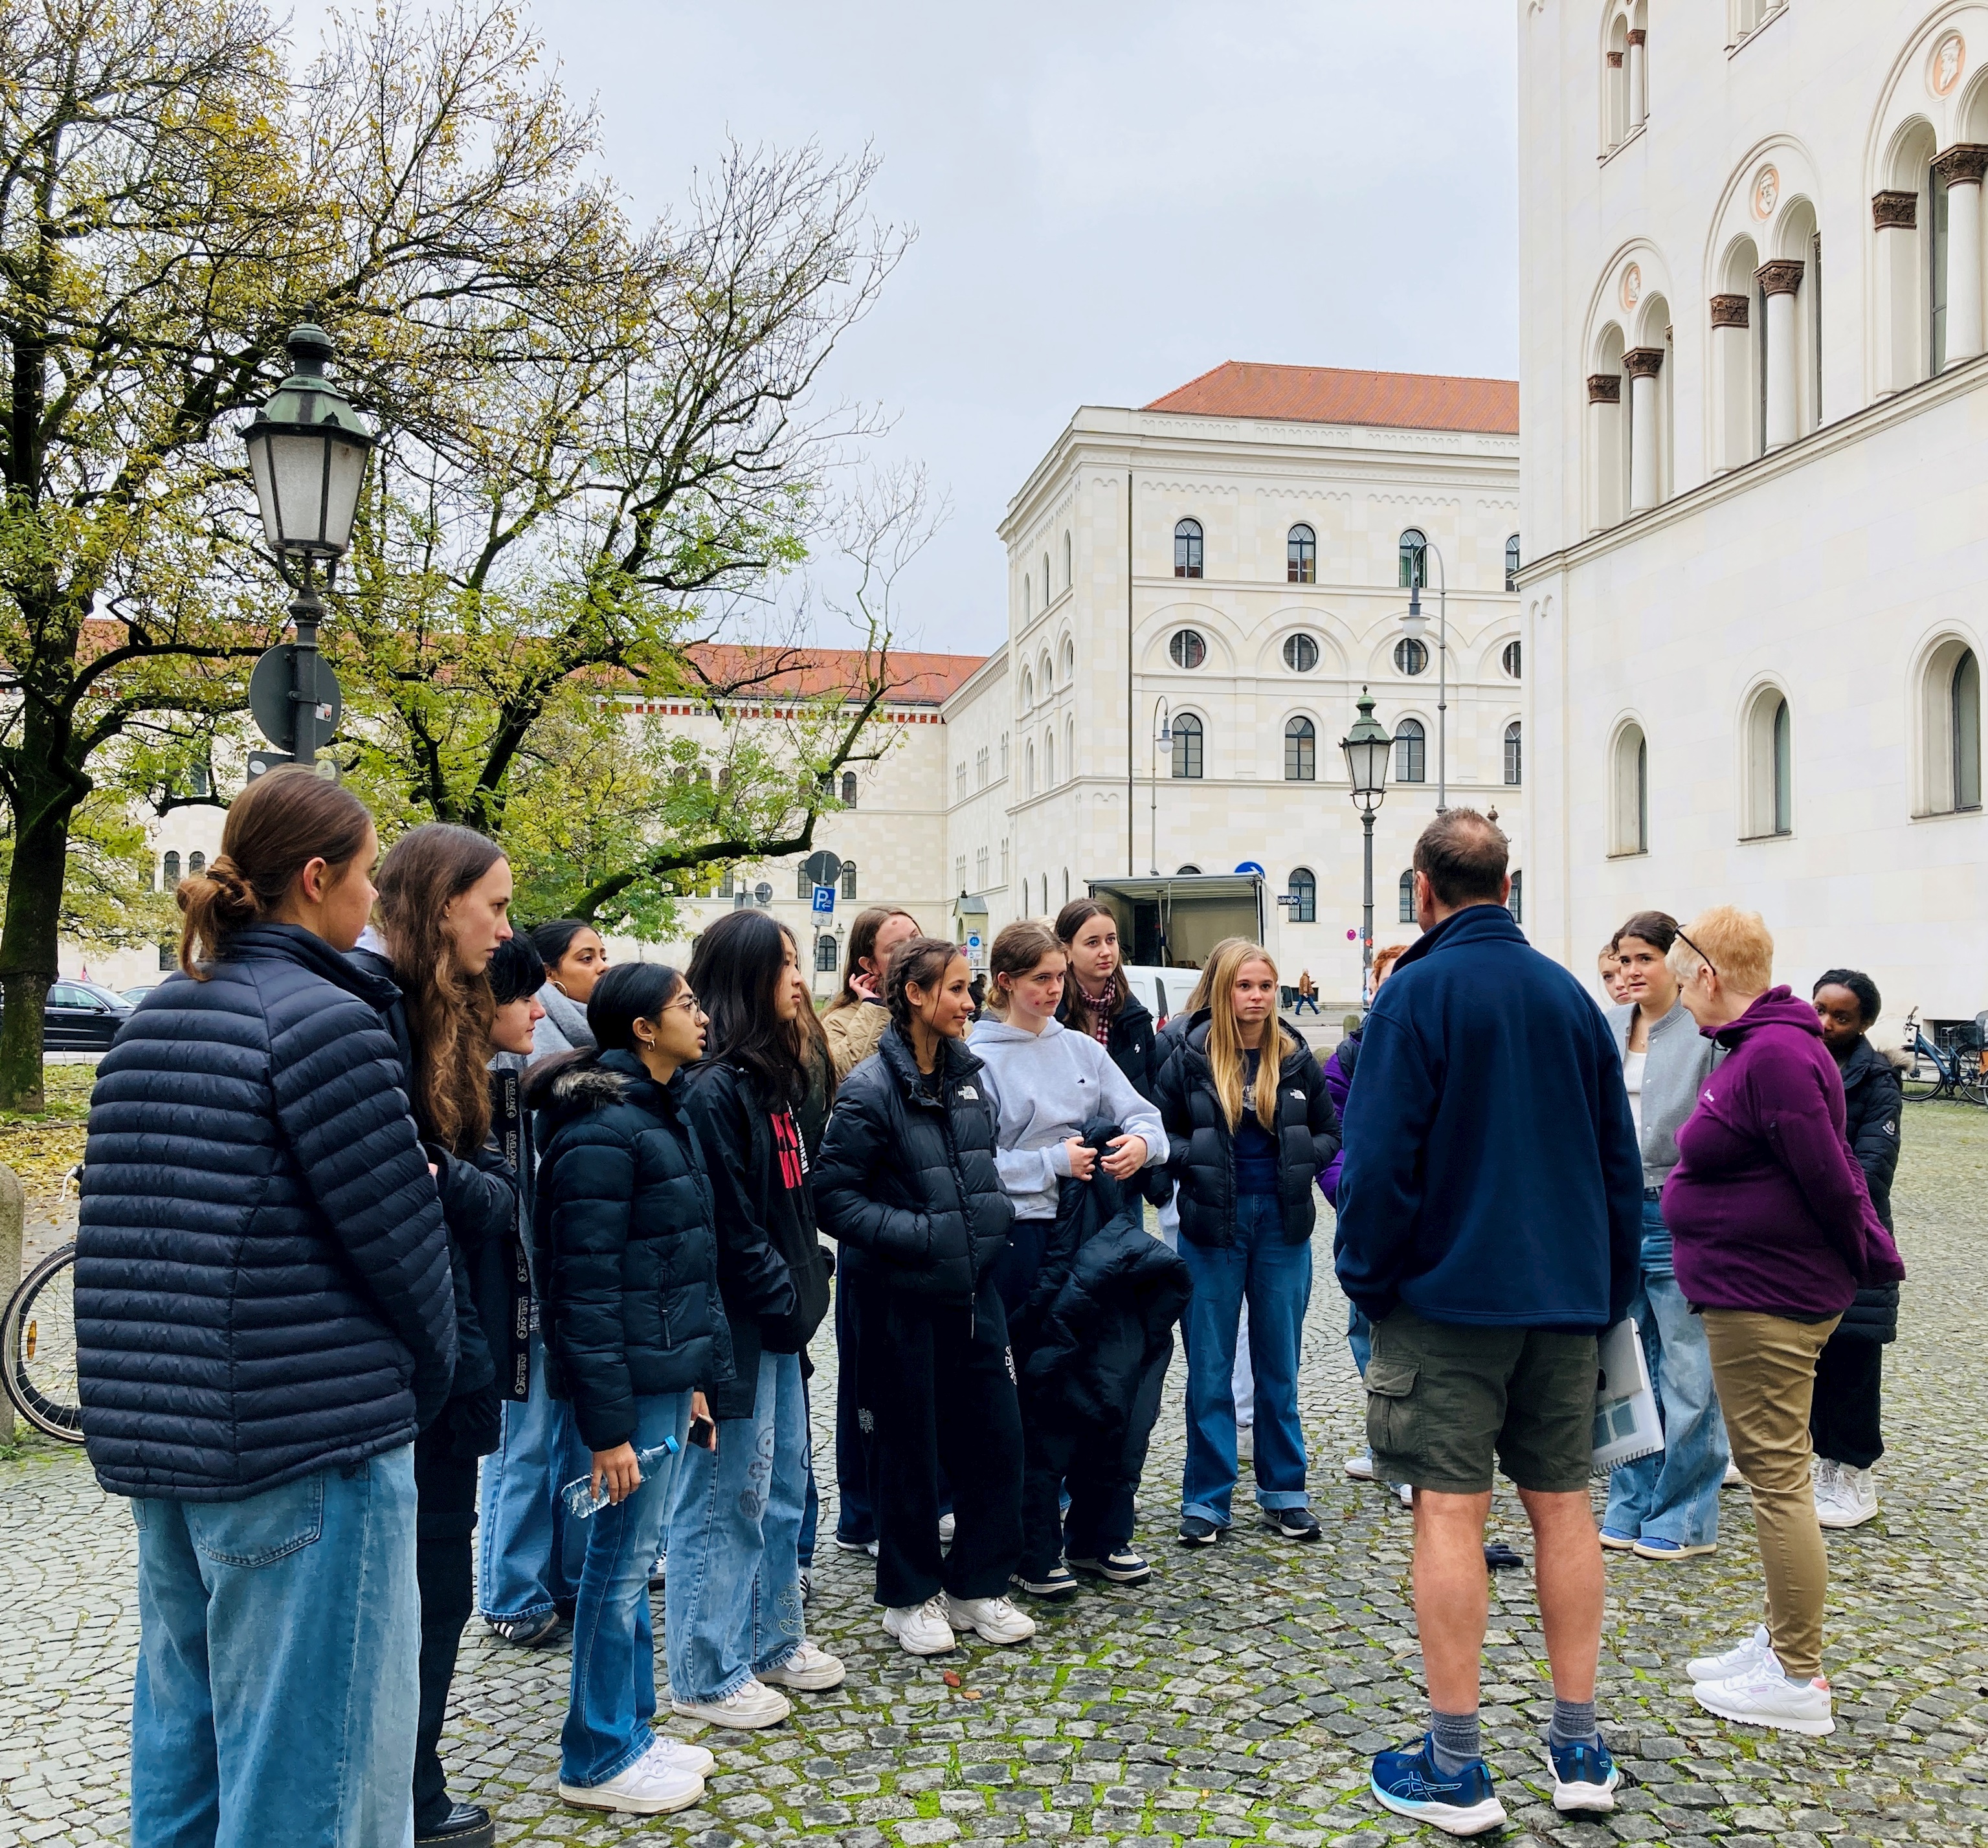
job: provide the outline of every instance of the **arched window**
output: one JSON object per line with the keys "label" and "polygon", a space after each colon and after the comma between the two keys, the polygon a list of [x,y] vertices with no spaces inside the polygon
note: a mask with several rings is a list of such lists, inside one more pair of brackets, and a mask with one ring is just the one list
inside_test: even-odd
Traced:
{"label": "arched window", "polygon": [[837,939],[832,935],[823,934],[816,936],[815,950],[815,970],[817,974],[836,972],[838,966]]}
{"label": "arched window", "polygon": [[1785,695],[1772,686],[1761,689],[1753,699],[1744,728],[1746,775],[1742,838],[1764,839],[1788,836],[1793,832],[1793,772],[1791,713]]}
{"label": "arched window", "polygon": [[1176,877],[1191,876],[1199,876],[1202,870],[1197,865],[1189,863],[1181,866],[1176,869]]}
{"label": "arched window", "polygon": [[1419,529],[1410,529],[1401,533],[1398,546],[1398,584],[1401,588],[1427,585],[1427,538]]}
{"label": "arched window", "polygon": [[1074,647],[1073,640],[1066,637],[1062,648],[1062,683],[1067,690],[1074,683]]}
{"label": "arched window", "polygon": [[1178,521],[1175,529],[1175,574],[1178,578],[1200,579],[1203,574],[1203,532],[1199,522],[1191,519]]}
{"label": "arched window", "polygon": [[1319,659],[1319,647],[1316,639],[1309,634],[1300,633],[1290,637],[1283,644],[1283,657],[1288,669],[1295,673],[1308,673],[1316,669]]}
{"label": "arched window", "polygon": [[1777,836],[1792,833],[1792,753],[1791,718],[1787,701],[1783,698],[1776,704],[1772,718],[1773,831]]}
{"label": "arched window", "polygon": [[1610,766],[1611,801],[1608,850],[1611,856],[1635,855],[1648,852],[1648,792],[1647,742],[1641,727],[1632,722],[1622,726],[1614,742]]}
{"label": "arched window", "polygon": [[1513,921],[1522,925],[1523,922],[1523,871],[1513,871],[1510,876],[1510,883],[1508,901],[1508,908]]}
{"label": "arched window", "polygon": [[1505,645],[1500,656],[1501,665],[1509,677],[1516,679],[1522,677],[1523,646],[1520,640],[1515,639]]}
{"label": "arched window", "polygon": [[167,894],[175,891],[181,877],[181,856],[177,851],[168,851],[163,856],[163,889]]}
{"label": "arched window", "polygon": [[1412,869],[1401,873],[1398,887],[1398,922],[1406,924],[1413,924],[1418,922]]}
{"label": "arched window", "polygon": [[1067,531],[1063,536],[1064,584],[1067,590],[1073,584],[1073,556],[1072,535]]}
{"label": "arched window", "polygon": [[1971,650],[1964,651],[1954,668],[1949,681],[1949,699],[1952,737],[1952,779],[1955,809],[1961,810],[1979,809],[1982,805],[1980,677],[1978,658]]}
{"label": "arched window", "polygon": [[1428,662],[1428,653],[1426,645],[1419,640],[1405,637],[1396,644],[1393,654],[1394,664],[1399,672],[1411,677],[1425,672]]}
{"label": "arched window", "polygon": [[1175,633],[1169,642],[1169,657],[1176,667],[1189,670],[1199,668],[1205,660],[1207,650],[1205,639],[1199,632],[1192,629],[1182,629]]}
{"label": "arched window", "polygon": [[1023,593],[1023,612],[1025,621],[1033,616],[1033,580],[1031,576],[1025,573],[1023,576],[1022,586]]}
{"label": "arched window", "polygon": [[858,806],[858,791],[857,773],[852,769],[845,769],[842,774],[840,785],[840,799],[844,807],[853,809]]}
{"label": "arched window", "polygon": [[1517,588],[1516,579],[1521,561],[1520,536],[1514,533],[1508,537],[1505,547],[1504,589],[1508,592],[1515,592]]}
{"label": "arched window", "polygon": [[1287,582],[1308,584],[1315,583],[1317,543],[1314,529],[1307,524],[1299,524],[1290,529],[1287,537]]}
{"label": "arched window", "polygon": [[1042,576],[1044,595],[1044,604],[1046,610],[1051,600],[1050,557],[1046,551],[1041,559]]}
{"label": "arched window", "polygon": [[1025,753],[1025,772],[1024,782],[1025,795],[1033,796],[1036,789],[1036,759],[1035,746],[1032,740],[1027,745]]}
{"label": "arched window", "polygon": [[1922,676],[1922,782],[1916,812],[1925,815],[1976,811],[1982,807],[1980,672],[1977,655],[1957,637],[1942,643],[1928,660]]}
{"label": "arched window", "polygon": [[1317,776],[1317,748],[1315,726],[1308,718],[1300,716],[1288,720],[1285,729],[1284,779],[1288,781],[1314,782]]}
{"label": "arched window", "polygon": [[1020,709],[1025,715],[1032,709],[1034,701],[1034,680],[1032,671],[1024,671],[1020,685]]}
{"label": "arched window", "polygon": [[855,900],[858,896],[857,867],[854,861],[844,861],[841,870],[841,897],[844,900]]}
{"label": "arched window", "polygon": [[1505,728],[1503,745],[1503,780],[1507,785],[1519,786],[1523,780],[1522,725],[1520,721],[1513,721]]}
{"label": "arched window", "polygon": [[1290,921],[1293,923],[1313,923],[1317,921],[1316,904],[1317,883],[1314,873],[1307,868],[1299,867],[1291,873],[1288,890],[1292,902],[1289,907]]}
{"label": "arched window", "polygon": [[204,853],[194,850],[188,856],[188,867],[189,876],[198,876],[205,870],[207,861]]}
{"label": "arched window", "polygon": [[1404,718],[1398,722],[1395,734],[1395,781],[1404,783],[1422,783],[1426,781],[1426,734],[1422,722],[1413,718]]}
{"label": "arched window", "polygon": [[813,896],[813,882],[805,865],[796,868],[796,898],[799,902],[811,902]]}
{"label": "arched window", "polygon": [[1057,785],[1055,738],[1053,731],[1045,732],[1043,741],[1044,787],[1053,789]]}
{"label": "arched window", "polygon": [[1172,775],[1176,778],[1202,779],[1204,774],[1204,731],[1202,720],[1193,714],[1180,714],[1172,717]]}

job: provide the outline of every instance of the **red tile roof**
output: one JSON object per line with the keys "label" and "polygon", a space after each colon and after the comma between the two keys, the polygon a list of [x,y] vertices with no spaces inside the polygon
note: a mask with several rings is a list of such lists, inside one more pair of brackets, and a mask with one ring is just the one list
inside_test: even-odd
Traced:
{"label": "red tile roof", "polygon": [[[739,688],[740,697],[779,694],[810,698],[862,688],[871,673],[871,659],[862,650],[806,648],[758,648],[725,644],[694,645],[688,652],[716,686]],[[887,660],[890,704],[938,706],[982,664],[986,657],[893,650]]]}
{"label": "red tile roof", "polygon": [[1229,361],[1144,407],[1148,410],[1378,427],[1516,434],[1519,428],[1519,387],[1516,381]]}

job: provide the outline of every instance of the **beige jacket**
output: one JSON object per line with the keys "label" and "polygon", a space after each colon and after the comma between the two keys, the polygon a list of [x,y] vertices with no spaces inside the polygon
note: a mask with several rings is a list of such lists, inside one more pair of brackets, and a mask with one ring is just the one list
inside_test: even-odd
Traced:
{"label": "beige jacket", "polygon": [[867,1001],[824,1014],[822,1022],[829,1046],[838,1084],[845,1080],[856,1066],[874,1053],[890,1020],[889,1010],[881,1005]]}

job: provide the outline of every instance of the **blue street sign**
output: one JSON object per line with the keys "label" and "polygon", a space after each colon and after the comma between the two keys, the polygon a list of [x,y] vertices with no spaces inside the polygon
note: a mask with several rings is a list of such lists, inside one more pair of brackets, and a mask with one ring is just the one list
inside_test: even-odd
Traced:
{"label": "blue street sign", "polygon": [[1253,874],[1261,877],[1266,877],[1263,867],[1259,863],[1253,860],[1245,860],[1239,864],[1235,870],[1238,874]]}
{"label": "blue street sign", "polygon": [[816,883],[813,886],[811,910],[813,914],[823,916],[832,915],[835,906],[836,888],[831,885]]}

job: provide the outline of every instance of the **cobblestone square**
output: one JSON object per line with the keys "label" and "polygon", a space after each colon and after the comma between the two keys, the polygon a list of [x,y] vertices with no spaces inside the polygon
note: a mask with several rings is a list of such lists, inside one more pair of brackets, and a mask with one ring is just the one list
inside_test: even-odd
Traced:
{"label": "cobblestone square", "polygon": [[[869,1561],[832,1546],[831,1344],[820,1342],[815,1430],[826,1502],[810,1633],[848,1662],[847,1683],[829,1695],[797,1695],[793,1719],[768,1733],[708,1736],[719,1758],[703,1805],[673,1818],[613,1822],[562,1805],[554,1786],[567,1656],[507,1648],[475,1623],[466,1637],[446,1758],[457,1793],[498,1810],[502,1841],[807,1843],[860,1848],[954,1842],[1269,1843],[1364,1848],[1425,1833],[1379,1811],[1365,1792],[1366,1754],[1419,1730],[1424,1713],[1408,1588],[1410,1515],[1383,1489],[1343,1477],[1363,1416],[1329,1265],[1330,1224],[1321,1224],[1302,1390],[1324,1544],[1297,1547],[1244,1522],[1220,1548],[1188,1555],[1172,1544],[1181,1453],[1178,1370],[1141,1499],[1141,1539],[1159,1573],[1140,1591],[1094,1591],[1044,1613],[1034,1645],[915,1663],[887,1642],[869,1600]],[[1719,1552],[1679,1566],[1611,1555],[1600,1703],[1604,1729],[1634,1781],[1606,1823],[1564,1824],[1552,1812],[1538,1744],[1551,1701],[1528,1573],[1497,1575],[1484,1695],[1489,1752],[1512,1821],[1505,1843],[1662,1842],[1689,1848],[1893,1843],[1988,1844],[1988,1563],[1977,1454],[1988,1414],[1983,1200],[1988,1193],[1988,1113],[1944,1104],[1910,1109],[1894,1204],[1908,1264],[1900,1341],[1889,1354],[1882,1514],[1866,1529],[1831,1536],[1827,1664],[1838,1697],[1835,1735],[1814,1742],[1726,1725],[1694,1707],[1679,1671],[1687,1654],[1732,1640],[1758,1620],[1759,1569],[1744,1492],[1727,1493]],[[0,1468],[0,1843],[100,1843],[125,1840],[127,1703],[137,1627],[130,1516],[96,1490],[80,1454],[27,1446]],[[1515,1497],[1500,1490],[1493,1531],[1530,1554]]]}

